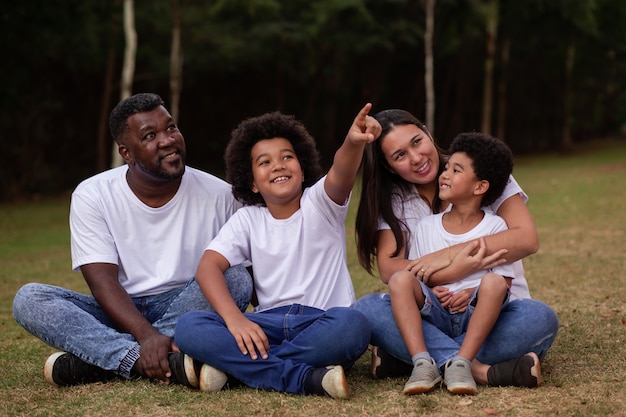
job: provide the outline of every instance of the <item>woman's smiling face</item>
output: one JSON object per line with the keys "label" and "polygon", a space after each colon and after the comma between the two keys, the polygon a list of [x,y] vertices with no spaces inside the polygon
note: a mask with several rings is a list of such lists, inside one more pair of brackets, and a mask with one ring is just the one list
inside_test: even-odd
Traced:
{"label": "woman's smiling face", "polygon": [[383,138],[381,138],[381,149],[385,157],[387,163],[391,171],[395,173],[408,182],[421,185],[429,184],[437,180],[439,168],[439,157],[438,152],[431,138],[421,129],[417,126],[412,124],[397,125]]}

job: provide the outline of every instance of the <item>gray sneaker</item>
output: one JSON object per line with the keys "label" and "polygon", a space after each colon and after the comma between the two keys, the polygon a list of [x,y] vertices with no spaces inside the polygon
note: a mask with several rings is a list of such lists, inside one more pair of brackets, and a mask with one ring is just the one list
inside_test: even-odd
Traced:
{"label": "gray sneaker", "polygon": [[472,376],[471,369],[465,361],[461,360],[450,360],[445,364],[444,381],[449,391],[454,394],[458,394],[473,395],[478,393],[477,386]]}
{"label": "gray sneaker", "polygon": [[431,360],[421,359],[414,366],[410,377],[404,386],[403,393],[406,395],[411,395],[429,392],[435,388],[442,380],[438,367],[431,357]]}

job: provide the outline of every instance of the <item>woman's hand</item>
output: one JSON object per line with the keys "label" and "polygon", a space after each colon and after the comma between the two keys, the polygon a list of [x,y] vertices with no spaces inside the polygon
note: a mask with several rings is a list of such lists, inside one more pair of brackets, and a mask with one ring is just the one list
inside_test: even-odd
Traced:
{"label": "woman's hand", "polygon": [[452,261],[449,250],[445,250],[443,251],[438,251],[425,255],[420,258],[410,261],[406,267],[406,269],[416,276],[419,279],[425,283],[427,283],[430,276],[435,272],[445,268],[451,265]]}

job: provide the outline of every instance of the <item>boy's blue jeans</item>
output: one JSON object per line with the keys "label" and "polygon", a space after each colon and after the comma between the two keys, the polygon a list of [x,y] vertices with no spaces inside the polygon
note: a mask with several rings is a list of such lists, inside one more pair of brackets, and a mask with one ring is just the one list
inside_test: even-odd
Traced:
{"label": "boy's blue jeans", "polygon": [[223,371],[250,387],[304,395],[304,382],[306,374],[312,369],[333,365],[341,365],[346,369],[352,366],[368,347],[370,336],[370,327],[366,318],[353,308],[339,307],[324,311],[311,307],[294,304],[272,309],[257,313],[245,313],[246,317],[260,326],[268,338],[270,346],[267,360],[260,357],[255,360],[241,353],[240,349],[221,316],[213,312],[191,312],[182,316],[176,327],[175,342],[180,350],[200,361]]}
{"label": "boy's blue jeans", "polygon": [[[13,313],[16,321],[29,332],[46,343],[60,350],[72,353],[86,362],[116,373],[125,378],[131,378],[131,370],[140,353],[140,346],[131,334],[119,332],[92,296],[75,292],[64,288],[44,284],[30,283],[18,290],[13,303]],[[176,322],[184,312],[196,310],[212,310],[194,278],[191,279],[185,286],[152,296],[133,298],[134,303],[147,320],[162,334],[173,338]],[[225,272],[229,291],[239,307],[243,312],[247,308],[252,294],[252,280],[244,266],[233,266]]]}
{"label": "boy's blue jeans", "polygon": [[[490,334],[475,358],[484,364],[494,364],[520,357],[529,352],[534,352],[542,359],[556,337],[558,329],[558,319],[554,311],[546,304],[534,299],[516,299],[503,306],[498,319]],[[396,324],[391,310],[390,297],[388,293],[377,293],[364,296],[357,301],[355,308],[366,316],[371,325],[372,333],[371,344],[379,347],[387,353],[410,365],[412,362],[403,339]],[[455,337],[450,336],[427,320],[423,320],[423,332],[428,351],[440,367],[457,354],[465,336],[464,332]]]}
{"label": "boy's blue jeans", "polygon": [[[450,313],[448,309],[444,308],[439,301],[432,289],[422,282],[420,282],[421,288],[425,298],[424,305],[420,311],[422,322],[425,320],[434,325],[441,330],[447,335],[454,338],[465,334],[468,328],[470,320],[475,310],[479,287],[476,288],[469,300],[467,308],[463,313]],[[502,309],[506,308],[509,302],[509,293],[507,292],[502,304]]]}

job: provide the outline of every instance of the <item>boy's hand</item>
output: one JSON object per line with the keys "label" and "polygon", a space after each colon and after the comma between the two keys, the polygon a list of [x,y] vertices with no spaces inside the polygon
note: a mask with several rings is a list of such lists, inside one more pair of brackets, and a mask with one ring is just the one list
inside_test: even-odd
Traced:
{"label": "boy's hand", "polygon": [[243,314],[235,320],[230,320],[227,324],[228,329],[233,336],[242,354],[246,355],[250,355],[251,359],[256,360],[259,355],[264,359],[268,358],[269,343],[267,337],[260,326],[246,318]]}
{"label": "boy's hand", "polygon": [[372,142],[378,138],[381,133],[382,128],[377,120],[370,116],[368,114],[372,107],[372,103],[367,103],[359,112],[355,118],[348,132],[348,137],[349,141],[355,144],[368,143]]}

